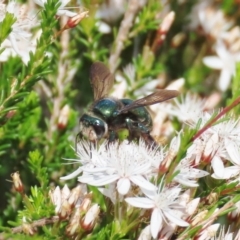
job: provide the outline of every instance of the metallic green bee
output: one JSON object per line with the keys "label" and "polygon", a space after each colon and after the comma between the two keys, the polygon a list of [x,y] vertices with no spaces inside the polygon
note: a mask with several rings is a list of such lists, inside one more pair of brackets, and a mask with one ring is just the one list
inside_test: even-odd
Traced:
{"label": "metallic green bee", "polygon": [[106,66],[100,62],[96,62],[91,66],[90,75],[90,80],[94,95],[94,102],[87,113],[83,114],[80,119],[80,133],[76,136],[81,138],[85,137],[91,141],[94,142],[103,138],[107,138],[111,142],[117,139],[117,132],[122,129],[127,129],[129,133],[129,140],[136,138],[142,137],[146,143],[150,146],[156,145],[156,142],[150,134],[152,127],[152,120],[150,115],[144,106],[155,104],[176,97],[180,92],[173,90],[159,90],[145,97],[135,101],[128,99],[117,99],[113,97],[107,97],[108,94],[113,85],[114,77]]}

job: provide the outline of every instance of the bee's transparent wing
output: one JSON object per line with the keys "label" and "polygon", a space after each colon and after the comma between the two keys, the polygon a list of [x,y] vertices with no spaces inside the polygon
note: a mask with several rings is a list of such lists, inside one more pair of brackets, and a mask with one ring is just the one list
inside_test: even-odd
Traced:
{"label": "bee's transparent wing", "polygon": [[108,95],[111,88],[112,88],[114,80],[114,76],[104,64],[100,62],[93,63],[90,70],[90,82],[93,90],[94,98],[95,101],[99,99]]}
{"label": "bee's transparent wing", "polygon": [[134,101],[130,104],[123,107],[118,113],[123,113],[135,108],[144,106],[151,105],[165,101],[175,97],[179,95],[179,92],[175,90],[168,90],[164,89],[162,90],[158,90],[155,92],[145,97]]}

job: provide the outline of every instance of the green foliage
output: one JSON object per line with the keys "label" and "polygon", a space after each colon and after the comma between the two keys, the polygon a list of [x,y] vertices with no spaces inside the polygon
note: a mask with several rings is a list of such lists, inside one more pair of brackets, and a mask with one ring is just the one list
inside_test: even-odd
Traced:
{"label": "green foliage", "polygon": [[130,33],[130,37],[134,37],[139,35],[145,33],[149,32],[151,30],[155,30],[159,27],[160,21],[160,19],[157,19],[155,18],[157,14],[161,11],[161,6],[160,2],[152,0],[149,0],[147,4],[142,10],[139,14],[138,19],[134,25],[132,30]]}
{"label": "green foliage", "polygon": [[43,190],[47,188],[48,184],[48,178],[47,169],[46,167],[42,167],[43,157],[38,150],[36,150],[34,151],[29,153],[29,158],[28,160],[29,166],[31,170],[34,174],[40,183],[40,184],[43,189]]}
{"label": "green foliage", "polygon": [[13,14],[7,12],[2,22],[0,22],[0,47],[2,43],[5,40],[11,32],[11,28],[12,26],[16,21],[16,19]]}
{"label": "green foliage", "polygon": [[[89,17],[82,19],[76,27],[65,30],[69,17],[64,18],[57,15],[61,1],[49,0],[34,16],[41,21],[32,30],[33,35],[41,29],[41,36],[37,38],[35,51],[30,53],[28,64],[23,63],[21,56],[10,56],[6,62],[0,62],[0,179],[3,196],[0,200],[0,210],[3,214],[0,219],[0,239],[90,239],[137,239],[142,229],[149,225],[151,210],[144,212],[140,209],[131,208],[123,199],[114,205],[110,199],[102,195],[96,187],[88,186],[87,194],[83,195],[93,204],[97,203],[101,210],[92,229],[84,229],[83,224],[87,209],[83,210],[77,224],[75,235],[71,236],[67,230],[75,228],[70,224],[76,210],[71,206],[65,210],[61,204],[60,209],[71,213],[61,220],[51,199],[58,200],[56,196],[50,198],[49,194],[65,184],[74,188],[77,184],[77,178],[67,181],[60,181],[60,177],[65,176],[79,167],[78,156],[76,156],[74,147],[76,135],[79,131],[78,119],[93,102],[93,95],[89,80],[89,70],[93,61],[104,61],[108,66],[111,55],[116,54],[117,40],[128,5],[126,4],[123,15],[108,17],[108,11],[102,21],[110,26],[111,32],[106,34],[99,31],[99,20],[95,17],[103,2],[109,7],[111,1],[81,1],[89,12]],[[124,96],[133,99],[138,98],[137,90],[141,90],[145,95],[153,80],[158,81],[156,88],[164,88],[177,78],[185,77],[184,91],[198,93],[204,97],[216,91],[222,96],[220,105],[225,102],[229,104],[240,96],[240,64],[237,64],[236,74],[228,92],[222,93],[215,87],[219,72],[215,72],[203,65],[202,60],[204,56],[215,54],[212,36],[202,33],[203,28],[192,30],[189,26],[189,14],[198,1],[170,1],[166,7],[161,1],[150,0],[146,2],[132,18],[131,28],[122,36],[123,40],[120,44],[121,50],[116,61],[116,76],[122,77],[118,84],[125,83]],[[199,213],[206,210],[207,213],[202,221],[210,219],[217,209],[222,209],[215,222],[226,222],[227,214],[236,209],[233,204],[240,200],[238,183],[215,180],[209,176],[198,182],[199,188],[191,188],[191,199],[201,198],[198,210],[190,221]],[[173,126],[168,133],[163,125],[161,134],[169,140],[173,134],[174,130],[182,130],[179,150],[172,160],[166,172],[159,174],[158,182],[164,179],[166,183],[172,182],[175,176],[179,174],[180,170],[174,171],[181,160],[187,156],[187,152],[200,128],[202,121],[201,117],[195,128],[184,125],[176,119],[166,119]],[[13,14],[7,13],[0,24],[0,57],[6,50],[1,44],[9,37],[17,20]],[[175,10],[175,21],[165,36],[159,31],[165,12],[170,10]],[[178,228],[176,232],[185,239],[196,238],[204,225],[200,225],[187,228]],[[13,188],[12,182],[6,181],[12,173],[19,171],[24,190],[23,192]],[[239,18],[235,8],[235,1],[221,1],[222,10],[230,16],[234,14],[233,18]],[[119,132],[119,140],[125,140],[129,135],[129,131],[124,129]],[[212,126],[225,122],[233,117],[226,113],[223,118],[213,123]],[[24,223],[29,227],[43,220],[47,221],[29,230],[23,229]],[[212,173],[211,165],[205,163],[197,166]],[[128,74],[124,68],[131,64],[136,74]],[[218,115],[219,111],[215,109],[206,125]],[[212,202],[208,202],[208,197],[212,194],[217,196]],[[234,114],[239,116],[239,107],[235,107]],[[134,188],[131,197],[139,194]],[[73,10],[79,15],[84,9]],[[115,94],[120,89],[115,84]],[[73,164],[69,164],[72,159],[77,159]],[[69,7],[62,6],[61,12]],[[169,141],[164,146],[169,149]],[[160,114],[154,111],[153,116]],[[116,13],[110,9],[110,13]]]}

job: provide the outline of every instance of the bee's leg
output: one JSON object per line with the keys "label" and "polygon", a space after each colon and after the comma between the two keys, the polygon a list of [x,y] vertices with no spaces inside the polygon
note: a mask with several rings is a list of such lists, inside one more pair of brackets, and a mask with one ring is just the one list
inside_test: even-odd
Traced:
{"label": "bee's leg", "polygon": [[148,127],[147,127],[143,124],[140,122],[130,120],[132,119],[127,119],[126,123],[129,131],[130,137],[130,141],[133,140],[134,134],[135,133],[139,133],[139,134],[143,139],[147,145],[149,147],[153,149],[157,147],[158,147],[158,145],[156,141],[154,139],[150,134],[150,131]]}
{"label": "bee's leg", "polygon": [[111,130],[110,131],[108,140],[110,143],[115,141],[117,139],[117,135],[115,131]]}
{"label": "bee's leg", "polygon": [[[75,141],[75,152],[77,152],[77,144],[83,137],[83,136],[80,131],[76,136]],[[78,140],[79,140],[79,141],[78,142]]]}
{"label": "bee's leg", "polygon": [[128,118],[126,118],[125,121],[127,128],[129,132],[129,134],[128,138],[129,142],[133,141],[133,140],[135,136],[134,132],[136,132],[136,127],[134,125],[134,121]]}

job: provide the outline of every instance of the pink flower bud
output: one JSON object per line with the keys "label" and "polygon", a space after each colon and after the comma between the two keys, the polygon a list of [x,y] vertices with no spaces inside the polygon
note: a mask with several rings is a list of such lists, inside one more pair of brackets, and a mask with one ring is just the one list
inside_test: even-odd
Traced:
{"label": "pink flower bud", "polygon": [[65,129],[67,125],[69,119],[70,109],[68,105],[65,105],[60,112],[58,120],[58,129]]}
{"label": "pink flower bud", "polygon": [[17,192],[22,193],[24,192],[24,190],[22,182],[20,178],[20,176],[19,172],[14,172],[16,173],[12,173],[11,176],[13,180],[14,187]]}
{"label": "pink flower bud", "polygon": [[92,230],[95,225],[96,221],[100,211],[100,209],[98,205],[99,204],[94,204],[87,212],[84,218],[82,219],[81,224],[82,228],[84,228],[87,232],[88,230],[88,232]]}
{"label": "pink flower bud", "polygon": [[72,208],[73,207],[74,207],[78,200],[82,194],[82,187],[83,186],[79,185],[73,189],[72,190],[68,199],[68,201]]}
{"label": "pink flower bud", "polygon": [[81,214],[81,210],[80,208],[76,208],[73,214],[72,215],[68,225],[67,224],[66,230],[66,234],[69,236],[73,236],[78,233],[81,228],[80,222]]}
{"label": "pink flower bud", "polygon": [[57,214],[58,214],[59,218],[59,219],[63,220],[68,218],[68,215],[69,217],[72,211],[71,207],[67,200],[63,200],[62,204]]}
{"label": "pink flower bud", "polygon": [[80,12],[80,13],[74,16],[67,21],[67,23],[64,28],[65,30],[71,28],[73,28],[77,26],[81,20],[87,17],[88,17],[88,11],[83,11],[85,12]]}

